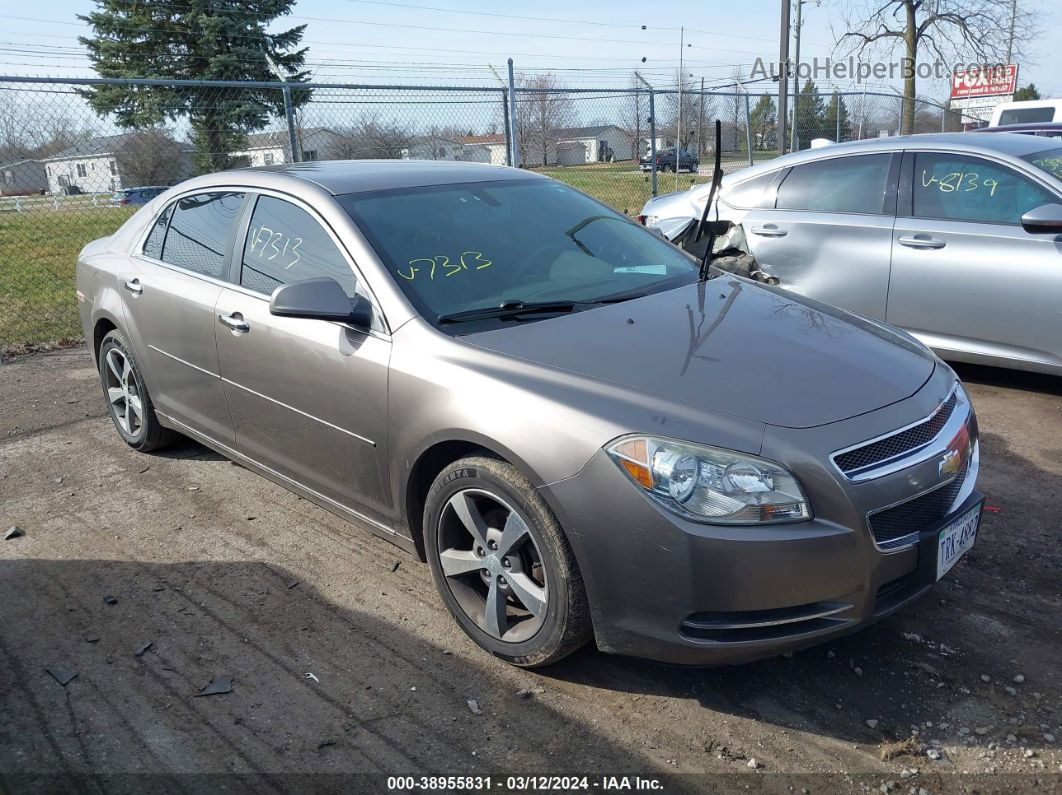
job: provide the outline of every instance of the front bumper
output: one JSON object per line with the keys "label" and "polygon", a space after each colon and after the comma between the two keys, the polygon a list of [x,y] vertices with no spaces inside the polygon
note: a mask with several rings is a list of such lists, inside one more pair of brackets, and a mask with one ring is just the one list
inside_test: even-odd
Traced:
{"label": "front bumper", "polygon": [[865,521],[868,507],[892,493],[910,492],[916,482],[936,473],[936,459],[872,483],[851,487],[838,476],[827,483],[825,467],[820,478],[804,478],[817,517],[807,522],[770,526],[725,526],[687,522],[653,503],[636,489],[602,450],[574,477],[543,488],[566,530],[587,588],[598,647],[604,651],[668,662],[701,665],[741,663],[806,647],[865,627],[923,594],[936,579],[935,539],[937,530],[984,499],[973,487],[977,468],[973,466],[968,485],[946,516],[923,530],[920,543],[893,550],[879,549]]}

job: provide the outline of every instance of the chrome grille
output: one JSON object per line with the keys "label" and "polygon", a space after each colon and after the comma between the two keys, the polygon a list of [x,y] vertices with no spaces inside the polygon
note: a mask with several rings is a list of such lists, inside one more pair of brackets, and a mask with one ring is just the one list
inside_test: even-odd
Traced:
{"label": "chrome grille", "polygon": [[945,518],[959,493],[968,474],[971,458],[968,457],[957,475],[952,481],[934,490],[908,501],[870,515],[867,520],[877,546],[885,550],[898,548],[915,542],[920,532]]}
{"label": "chrome grille", "polygon": [[955,409],[958,399],[955,391],[951,395],[932,416],[918,424],[886,437],[834,456],[835,465],[847,476],[889,460],[905,455],[931,442],[947,423]]}

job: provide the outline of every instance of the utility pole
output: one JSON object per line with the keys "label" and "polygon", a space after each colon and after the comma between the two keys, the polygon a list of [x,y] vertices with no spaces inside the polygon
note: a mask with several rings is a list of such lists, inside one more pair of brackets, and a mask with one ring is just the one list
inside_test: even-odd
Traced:
{"label": "utility pole", "polygon": [[509,107],[510,150],[510,155],[511,165],[517,168],[521,166],[521,155],[518,138],[519,132],[519,127],[516,115],[516,104],[514,70],[513,58],[508,58]]}
{"label": "utility pole", "polygon": [[796,21],[794,29],[795,50],[794,54],[793,87],[793,117],[791,133],[791,142],[790,151],[798,151],[799,147],[798,115],[799,99],[799,75],[800,53],[800,41],[802,22],[802,7],[805,0],[796,0]]}
{"label": "utility pole", "polygon": [[1017,0],[1012,0],[1011,7],[1012,5],[1008,41],[1006,63],[1009,64],[1012,62],[1013,46],[1015,31],[1017,4]]}
{"label": "utility pole", "polygon": [[683,56],[684,46],[684,27],[680,26],[680,48],[678,94],[677,93],[678,105],[675,147],[674,180],[674,187],[677,192],[679,185],[679,172],[681,160],[680,152],[680,148],[682,136],[682,124],[683,102],[684,66]]}
{"label": "utility pole", "polygon": [[490,69],[502,87],[502,103],[504,130],[506,145],[506,166],[513,166],[512,157],[511,128],[509,116],[508,90],[507,85],[492,65],[488,64]]}
{"label": "utility pole", "polygon": [[787,103],[788,81],[790,21],[789,8],[789,0],[781,0],[781,10],[779,52],[778,98],[776,142],[780,154],[784,154],[786,147]]}
{"label": "utility pole", "polygon": [[705,100],[704,93],[704,77],[702,76],[700,83],[700,97],[698,123],[697,139],[698,161],[704,154],[703,134],[704,112],[704,104]]}
{"label": "utility pole", "polygon": [[647,87],[649,94],[650,153],[651,182],[652,196],[655,197],[658,193],[658,182],[656,156],[657,152],[656,137],[655,92],[652,85],[647,81],[636,71],[634,76]]}

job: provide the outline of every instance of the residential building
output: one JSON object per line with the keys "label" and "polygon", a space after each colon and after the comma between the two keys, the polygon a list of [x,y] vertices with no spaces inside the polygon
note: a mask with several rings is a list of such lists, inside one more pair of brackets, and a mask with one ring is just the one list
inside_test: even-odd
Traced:
{"label": "residential building", "polygon": [[0,195],[25,195],[44,192],[48,189],[48,179],[45,165],[41,160],[31,159],[26,159],[0,166]]}

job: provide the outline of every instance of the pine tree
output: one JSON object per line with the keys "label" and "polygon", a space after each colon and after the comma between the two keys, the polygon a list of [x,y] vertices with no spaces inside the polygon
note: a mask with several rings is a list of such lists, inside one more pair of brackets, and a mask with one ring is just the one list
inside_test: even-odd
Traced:
{"label": "pine tree", "polygon": [[[94,35],[78,38],[85,45],[94,68],[101,77],[118,78],[143,77],[170,79],[264,81],[276,80],[266,55],[287,75],[290,82],[305,82],[305,48],[296,49],[303,36],[304,24],[275,34],[266,31],[275,18],[289,13],[294,0],[158,0],[149,4],[138,0],[95,0],[97,10],[78,17],[89,24]],[[107,85],[97,85],[81,92],[99,115],[111,114],[120,127],[142,128],[187,117],[197,149],[196,164],[203,172],[232,166],[231,152],[243,147],[246,133],[263,128],[272,116],[284,115],[283,93],[274,89]],[[293,90],[293,104],[300,105],[311,99],[309,90]]]}
{"label": "pine tree", "polygon": [[761,96],[750,112],[750,119],[755,145],[761,149],[773,148],[776,144],[774,140],[777,117],[777,110],[774,101],[771,96],[766,94]]}
{"label": "pine tree", "polygon": [[824,113],[822,135],[827,138],[839,142],[853,139],[849,113],[843,98],[835,92],[831,97]]}
{"label": "pine tree", "polygon": [[798,144],[798,148],[803,149],[809,148],[811,140],[823,136],[825,128],[825,105],[816,85],[811,79],[807,79],[799,95],[799,100],[795,113],[795,126]]}
{"label": "pine tree", "polygon": [[1013,101],[1018,101],[1041,100],[1041,95],[1033,83],[1031,83],[1026,86],[1018,88],[1013,97]]}

